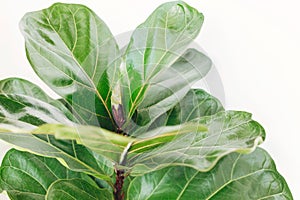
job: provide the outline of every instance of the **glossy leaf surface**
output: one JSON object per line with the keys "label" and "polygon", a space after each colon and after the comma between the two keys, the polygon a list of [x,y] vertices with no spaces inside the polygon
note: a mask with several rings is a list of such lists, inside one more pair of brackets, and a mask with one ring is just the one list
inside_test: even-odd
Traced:
{"label": "glossy leaf surface", "polygon": [[189,45],[198,34],[203,22],[203,14],[180,0],[162,4],[134,31],[128,44],[121,54],[113,36],[103,21],[90,9],[82,5],[57,3],[46,9],[29,13],[22,18],[20,26],[25,39],[27,57],[37,75],[55,92],[62,97],[58,100],[52,99],[37,86],[23,79],[13,78],[0,81],[0,138],[31,153],[12,150],[7,154],[0,168],[0,192],[7,191],[10,198],[19,200],[34,199],[62,200],[75,199],[113,199],[112,192],[119,195],[123,186],[127,199],[245,199],[293,199],[283,178],[279,175],[271,158],[264,150],[255,148],[265,139],[265,132],[259,123],[253,120],[250,113],[239,111],[226,111],[218,100],[201,89],[191,89],[194,83],[204,77],[210,69],[212,62],[207,56],[195,49],[188,49]]}
{"label": "glossy leaf surface", "polygon": [[168,112],[168,117],[165,123],[167,125],[175,125],[179,124],[196,119],[201,117],[213,115],[219,112],[225,110],[220,102],[220,101],[205,91],[201,89],[191,89],[181,101]]}
{"label": "glossy leaf surface", "polygon": [[16,130],[18,128],[23,128],[30,131],[34,126],[46,123],[62,123],[71,125],[76,120],[73,116],[65,107],[65,106],[58,101],[56,101],[47,96],[39,87],[25,80],[16,78],[9,78],[11,79],[0,80],[0,130],[3,129],[10,131]]}
{"label": "glossy leaf surface", "polygon": [[[235,111],[228,111],[224,112],[220,112],[214,115],[200,118],[196,122],[207,127],[207,131],[193,131],[183,134],[179,134],[174,139],[155,148],[151,148],[147,151],[141,152],[134,146],[139,146],[137,143],[132,147],[128,153],[128,158],[127,162],[130,167],[132,167],[131,175],[138,175],[162,168],[171,165],[189,166],[201,171],[207,171],[211,169],[221,157],[229,153],[236,151],[247,153],[251,152],[265,139],[265,132],[261,125],[251,119],[251,114],[245,112]],[[145,138],[165,135],[169,135],[164,131],[165,127],[161,127],[139,136]],[[142,148],[147,149],[143,143]],[[163,136],[159,139],[163,140]],[[149,145],[152,146],[151,142]]]}
{"label": "glossy leaf surface", "polygon": [[[74,127],[61,125],[51,124],[47,124],[36,129],[31,133],[42,134],[48,134],[55,135],[55,137],[59,139],[76,140],[80,144],[82,144],[93,150],[93,151],[102,155],[116,163],[120,161],[121,156],[127,148],[140,152],[146,151],[150,148],[154,148],[159,145],[170,142],[179,135],[191,132],[196,132],[207,131],[206,127],[201,125],[197,123],[188,123],[183,125],[171,127],[166,127],[162,133],[156,137],[147,137],[139,139],[130,137],[123,136],[106,130],[98,127],[86,126],[78,126]],[[152,132],[148,132],[149,135],[153,135]]]}
{"label": "glossy leaf surface", "polygon": [[75,125],[69,118],[76,121],[71,113],[58,101],[52,99],[48,96],[37,86],[27,81],[20,79],[7,79],[0,82],[0,120],[1,124],[0,133],[0,138],[5,141],[43,156],[59,158],[60,161],[73,170],[87,173],[106,179],[110,179],[105,175],[111,175],[113,172],[112,163],[103,157],[89,150],[84,146],[76,144],[76,141],[64,140],[56,140],[52,135],[36,135],[28,134],[39,126],[46,123],[62,123]]}
{"label": "glossy leaf surface", "polygon": [[74,141],[68,140],[58,140],[53,137],[55,136],[47,135],[40,135],[9,133],[1,133],[0,136],[1,139],[9,143],[17,146],[39,155],[43,156],[56,158],[64,165],[74,171],[83,172],[107,181],[111,181],[109,176],[113,174],[113,163],[102,156],[93,152],[84,146],[78,144]]}
{"label": "glossy leaf surface", "polygon": [[58,180],[64,179],[68,179],[79,178],[84,179],[88,181],[92,184],[95,184],[90,177],[86,175],[81,173],[75,172],[69,170],[59,163],[56,159],[37,156],[27,152],[23,152],[12,149],[6,155],[2,162],[0,169],[0,187],[2,190],[6,190],[11,199],[18,200],[23,200],[30,199],[41,200],[45,199],[46,192],[52,183]]}
{"label": "glossy leaf surface", "polygon": [[[149,98],[155,98],[157,90],[151,91],[153,87],[159,89],[163,96],[158,96],[152,104],[157,104],[156,107],[151,108],[150,116],[153,117],[159,108],[161,109],[165,105],[171,106],[176,104],[178,100],[175,95],[184,96],[185,94],[181,90],[187,87],[187,85],[194,81],[194,78],[189,77],[190,74],[186,73],[183,81],[179,81],[177,85],[170,86],[171,78],[167,75],[183,73],[184,69],[179,69],[177,65],[172,65],[184,52],[187,46],[198,34],[202,25],[203,19],[203,15],[193,8],[181,1],[177,1],[163,4],[154,11],[145,22],[138,26],[133,33],[128,46],[125,52],[124,59],[124,63],[121,68],[121,86],[122,102],[125,118],[128,124],[136,109],[149,107]],[[193,55],[203,58],[203,64],[210,60],[196,51],[190,50],[179,60],[177,64],[181,62],[188,68],[192,69],[192,73],[196,70],[193,62],[189,63],[189,55]],[[207,67],[205,63],[202,75],[205,75],[205,70],[210,67],[209,62]],[[165,75],[160,76],[161,72]]]}
{"label": "glossy leaf surface", "polygon": [[47,9],[40,11],[29,13],[24,16],[20,24],[26,43],[27,56],[31,64],[35,71],[44,82],[58,94],[66,100],[78,114],[86,124],[98,125],[114,131],[114,124],[110,107],[110,98],[111,92],[110,77],[113,78],[118,66],[115,60],[119,54],[117,45],[113,36],[103,21],[93,12],[88,8],[82,5],[57,3]]}
{"label": "glossy leaf surface", "polygon": [[284,179],[277,171],[274,162],[268,154],[263,150],[259,148],[251,154],[244,155],[236,153],[232,153],[221,159],[215,167],[211,171],[203,173],[188,167],[170,167],[135,178],[131,183],[128,190],[128,200],[154,200],[167,199],[188,200],[192,199],[205,200],[241,200],[265,199],[282,200],[293,200],[292,196]]}
{"label": "glossy leaf surface", "polygon": [[47,193],[46,200],[72,200],[76,199],[93,200],[113,200],[113,196],[112,195],[108,190],[104,189],[100,189],[91,184],[84,180],[80,179],[73,179],[69,180],[59,180],[52,184],[49,189]]}
{"label": "glossy leaf surface", "polygon": [[[179,101],[176,105],[166,112],[160,116],[149,126],[148,131],[160,127],[165,126],[178,125],[201,117],[208,116],[212,115],[225,110],[220,102],[220,101],[205,91],[201,89],[191,89],[184,97],[183,99]],[[139,136],[143,129],[139,129],[139,131],[136,131],[133,135]]]}
{"label": "glossy leaf surface", "polygon": [[136,123],[143,126],[154,121],[161,115],[166,112],[174,106],[178,102],[183,99],[194,83],[204,77],[210,69],[211,65],[210,59],[203,54],[194,49],[189,49],[169,67],[167,69],[163,69],[159,74],[152,78],[143,100],[136,110]]}
{"label": "glossy leaf surface", "polygon": [[118,163],[121,155],[126,146],[131,142],[132,142],[136,139],[123,136],[109,131],[98,127],[90,126],[71,126],[52,124],[47,124],[40,127],[33,131],[33,133],[40,134],[48,134],[55,135],[56,138],[62,140],[76,140],[78,143],[90,148],[95,152],[105,156],[107,158],[116,163]]}
{"label": "glossy leaf surface", "polygon": [[[123,160],[122,156],[124,152],[127,158],[125,167],[129,167],[132,176],[140,175],[152,171],[171,165],[189,166],[201,171],[207,171],[211,169],[221,157],[229,153],[236,151],[248,153],[254,150],[258,144],[262,142],[265,136],[264,129],[256,122],[251,119],[251,114],[245,112],[231,111],[221,112],[214,115],[203,117],[199,119],[176,126],[166,126],[155,129],[140,135],[139,138],[132,138],[119,135],[104,130],[100,128],[84,126],[78,127],[71,127],[60,125],[45,125],[35,130],[35,132],[40,134],[44,131],[61,139],[72,139],[87,146],[96,152],[104,155],[108,158],[116,162]],[[83,132],[87,133],[83,136]]]}

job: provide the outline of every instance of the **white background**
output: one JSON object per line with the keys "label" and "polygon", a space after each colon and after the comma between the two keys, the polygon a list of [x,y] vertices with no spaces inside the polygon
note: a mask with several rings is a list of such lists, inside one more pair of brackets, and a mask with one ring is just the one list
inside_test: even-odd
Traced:
{"label": "white background", "polygon": [[[200,35],[195,41],[202,46],[214,62],[222,78],[226,96],[226,109],[244,110],[253,113],[254,119],[258,121],[265,127],[267,134],[266,142],[262,145],[271,154],[277,165],[279,172],[286,178],[295,199],[300,199],[300,161],[298,152],[300,152],[300,116],[300,93],[299,89],[300,83],[300,11],[300,3],[296,0],[187,0],[187,2],[205,14],[205,21]],[[50,0],[1,0],[0,13],[0,79],[15,76],[26,78],[46,88],[44,84],[35,76],[25,57],[24,42],[18,27],[18,22],[26,12],[38,10],[49,6],[56,1]],[[75,0],[73,1],[63,1],[85,4],[94,10],[108,25],[115,35],[132,30],[145,19],[157,6],[166,1],[128,0],[124,1],[116,0]],[[0,155],[1,159],[9,146],[0,141]],[[1,200],[6,198],[0,195]]]}

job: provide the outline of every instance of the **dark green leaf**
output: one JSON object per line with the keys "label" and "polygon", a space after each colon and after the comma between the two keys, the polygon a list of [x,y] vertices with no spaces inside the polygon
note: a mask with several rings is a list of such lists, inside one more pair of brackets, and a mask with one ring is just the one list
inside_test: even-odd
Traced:
{"label": "dark green leaf", "polygon": [[45,123],[64,123],[70,125],[74,123],[67,118],[67,116],[76,121],[72,116],[72,115],[59,101],[51,99],[37,86],[27,81],[20,79],[7,79],[0,82],[0,139],[20,147],[44,156],[57,158],[68,167],[75,171],[85,172],[101,178],[109,180],[108,176],[113,173],[112,163],[103,157],[87,149],[86,147],[79,145],[74,141],[68,141],[56,140],[53,136],[45,135],[33,135],[29,134],[32,130],[36,129],[36,127]]}
{"label": "dark green leaf", "polygon": [[106,189],[100,189],[90,184],[84,180],[80,179],[73,179],[69,180],[59,180],[52,184],[47,193],[46,200],[75,200],[79,199],[86,200],[113,200],[113,197],[111,193]]}
{"label": "dark green leaf", "polygon": [[21,29],[25,38],[26,44],[27,57],[35,71],[44,82],[58,94],[65,99],[87,124],[99,125],[114,131],[114,123],[112,117],[110,106],[110,100],[111,90],[110,79],[114,77],[117,69],[119,66],[115,61],[119,52],[117,45],[113,36],[103,21],[93,12],[88,8],[82,5],[57,3],[47,9],[26,14],[21,21]]}
{"label": "dark green leaf", "polygon": [[134,133],[130,134],[133,136],[139,136],[143,132],[148,129],[148,131],[163,126],[178,125],[201,117],[208,116],[212,115],[224,110],[224,109],[219,100],[214,97],[201,89],[191,89],[182,100],[171,109],[167,112],[158,117],[153,123],[149,124],[149,128],[147,127],[137,129]]}
{"label": "dark green leaf", "polygon": [[188,200],[192,199],[203,200],[239,200],[268,199],[293,200],[292,195],[284,179],[277,171],[274,163],[270,156],[263,150],[259,148],[251,154],[245,155],[236,153],[232,153],[221,159],[215,167],[211,171],[203,173],[191,168],[185,167],[171,167],[144,175],[136,178],[132,181],[128,190],[128,200],[159,200],[164,199],[175,200]]}
{"label": "dark green leaf", "polygon": [[[40,88],[34,84],[26,80],[18,78],[8,78],[0,81],[0,99],[1,97],[0,106],[0,129],[14,130],[18,128],[24,128],[28,130],[32,129],[36,125],[47,123],[65,123],[70,125],[77,121],[72,114],[63,104],[58,101],[51,98],[46,94]],[[24,124],[27,123],[28,125]]]}
{"label": "dark green leaf", "polygon": [[214,97],[203,90],[201,89],[191,89],[187,94],[176,106],[169,111],[167,121],[166,119],[166,124],[169,125],[175,125],[179,124],[199,118],[205,116],[209,116],[217,113],[224,110],[224,109],[219,100]]}
{"label": "dark green leaf", "polygon": [[26,80],[19,78],[9,78],[0,81],[0,92],[6,94],[14,94],[30,96],[45,102],[51,103],[50,102],[54,101],[53,99],[48,96],[45,92],[43,92],[41,88],[34,84]]}
{"label": "dark green leaf", "polygon": [[140,125],[144,125],[149,122],[154,121],[157,117],[166,112],[170,109],[185,96],[195,82],[205,76],[210,69],[211,65],[210,59],[203,54],[194,49],[188,49],[175,63],[168,68],[164,70],[151,79],[151,82],[143,100],[138,107],[137,112],[137,123]]}
{"label": "dark green leaf", "polygon": [[[13,94],[6,94],[0,92],[0,130],[5,129],[13,132],[19,129],[23,128],[27,130],[32,130],[36,126],[47,123],[58,124],[62,123],[70,125],[75,124],[66,116],[67,115],[59,110],[59,109],[52,105],[31,97],[23,95]],[[24,126],[26,122],[27,126]]]}
{"label": "dark green leaf", "polygon": [[113,172],[113,163],[107,159],[100,155],[95,153],[88,149],[84,146],[78,144],[74,141],[68,140],[58,140],[53,137],[55,136],[47,135],[35,135],[29,134],[7,133],[1,133],[0,136],[1,139],[7,142],[22,148],[29,150],[34,153],[44,156],[57,158],[62,164],[74,171],[83,172],[107,181],[111,181],[110,176]]}
{"label": "dark green leaf", "polygon": [[[193,8],[181,1],[166,3],[157,8],[144,23],[137,27],[132,36],[129,44],[125,53],[124,62],[121,67],[122,76],[120,82],[121,91],[125,122],[124,129],[131,123],[130,119],[138,108],[145,108],[155,104],[151,109],[151,113],[148,113],[149,117],[154,117],[158,109],[164,110],[163,105],[173,106],[178,102],[177,95],[182,98],[191,86],[190,84],[197,79],[193,73],[190,74],[180,67],[181,64],[194,72],[196,67],[193,61],[203,58],[200,65],[204,64],[204,68],[198,72],[204,75],[210,66],[210,60],[202,54],[194,50],[189,50],[180,58],[188,45],[198,34],[202,25],[203,19],[203,15]],[[180,81],[176,84],[170,80],[175,77],[167,77],[172,74],[184,74],[183,80]],[[155,97],[156,92],[155,88],[159,89],[162,95]],[[177,59],[177,64],[172,65]],[[148,102],[153,98],[154,102]]]}
{"label": "dark green leaf", "polygon": [[77,178],[84,179],[88,181],[92,184],[96,184],[86,175],[81,173],[75,172],[69,170],[59,163],[56,159],[37,156],[27,152],[23,152],[12,149],[6,155],[3,160],[2,164],[0,168],[0,187],[2,190],[6,190],[11,199],[20,200],[30,199],[39,200],[45,199],[46,192],[50,185],[54,182],[61,179],[70,179]]}

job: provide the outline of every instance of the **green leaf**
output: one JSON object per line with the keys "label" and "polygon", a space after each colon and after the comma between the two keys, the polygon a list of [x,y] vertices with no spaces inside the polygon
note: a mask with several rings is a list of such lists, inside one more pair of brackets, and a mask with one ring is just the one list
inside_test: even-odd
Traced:
{"label": "green leaf", "polygon": [[224,110],[224,109],[219,100],[214,97],[201,89],[191,89],[181,101],[179,102],[171,109],[157,118],[148,127],[140,128],[133,133],[132,136],[137,136],[137,137],[147,130],[151,130],[155,129],[159,127],[177,125],[183,124],[184,123],[201,117],[208,116],[212,115]]}
{"label": "green leaf", "polygon": [[58,124],[60,125],[54,124],[46,124],[36,129],[31,133],[40,134],[48,134],[55,135],[56,138],[62,140],[69,140],[67,139],[76,140],[80,144],[82,144],[95,152],[104,156],[114,162],[118,163],[122,153],[129,143],[131,143],[136,140],[133,138],[123,136],[98,127],[90,126],[69,126]]}
{"label": "green leaf", "polygon": [[213,115],[219,112],[224,110],[224,109],[219,100],[214,97],[203,90],[201,89],[191,89],[186,95],[179,103],[168,112],[168,117],[166,121],[166,125],[175,125],[179,124],[199,118],[204,116],[208,116]]}
{"label": "green leaf", "polygon": [[[123,129],[127,128],[131,122],[130,119],[133,115],[136,109],[150,107],[150,105],[155,104],[148,114],[152,117],[156,115],[157,109],[162,109],[162,105],[174,106],[178,101],[175,95],[183,96],[191,86],[190,84],[197,79],[194,74],[187,73],[183,68],[179,68],[181,64],[194,72],[196,67],[193,61],[203,58],[200,67],[204,64],[205,68],[199,71],[204,73],[211,64],[208,58],[195,50],[189,50],[180,58],[188,45],[198,34],[203,22],[203,15],[193,8],[181,1],[164,3],[155,10],[145,22],[138,26],[133,33],[129,44],[125,52],[124,58],[124,62],[121,66],[121,70],[122,76],[120,80],[120,84],[122,97],[122,101],[125,123]],[[169,74],[184,74],[183,80],[180,80],[177,85],[170,81],[173,77],[168,77]],[[157,88],[163,92],[161,96],[154,97],[157,91],[153,88]],[[153,102],[148,101],[153,98]],[[172,65],[176,60],[176,64]]]}
{"label": "green leaf", "polygon": [[[221,157],[235,151],[246,153],[252,152],[265,138],[265,133],[263,128],[256,122],[251,119],[251,114],[239,111],[228,111],[224,112],[220,112],[214,115],[200,118],[196,120],[197,124],[207,127],[207,131],[194,129],[194,131],[188,131],[182,134],[179,134],[167,142],[163,141],[172,134],[175,134],[171,127],[161,127],[140,135],[143,139],[135,141],[129,151],[127,157],[127,166],[132,168],[131,173],[132,176],[136,176],[168,166],[173,165],[189,166],[201,171],[208,171],[214,166]],[[182,131],[186,130],[186,126],[182,126]],[[179,124],[178,127],[177,131],[181,129]],[[155,138],[155,144],[152,142]]]}
{"label": "green leaf", "polygon": [[69,170],[59,163],[56,159],[37,156],[27,152],[23,152],[13,149],[8,151],[3,160],[2,164],[0,168],[0,187],[2,190],[6,190],[11,199],[19,200],[32,199],[39,200],[45,199],[46,192],[50,185],[57,180],[78,178],[87,180],[92,184],[96,184],[86,175],[81,173],[75,172]]}
{"label": "green leaf", "polygon": [[100,189],[90,184],[84,180],[80,179],[72,179],[70,180],[59,180],[52,184],[49,189],[47,193],[46,200],[72,200],[76,199],[93,200],[113,200],[113,197],[111,193],[106,189]]}
{"label": "green leaf", "polygon": [[[63,123],[71,125],[73,122],[77,122],[77,120],[67,108],[63,104],[58,101],[51,98],[41,90],[42,89],[30,82],[23,79],[17,78],[8,78],[0,81],[0,129],[10,130],[14,130],[20,128],[31,129],[35,126],[45,123]],[[28,125],[24,124],[27,123]]]}
{"label": "green leaf", "polygon": [[42,101],[50,103],[50,102],[54,101],[53,99],[48,96],[45,92],[43,92],[41,88],[34,84],[24,79],[18,78],[6,78],[8,79],[1,80],[0,83],[0,90],[1,94],[14,94],[30,96]]}
{"label": "green leaf", "polygon": [[127,200],[154,200],[167,199],[188,200],[192,199],[205,200],[237,200],[270,199],[293,200],[292,195],[284,179],[277,171],[274,162],[268,154],[263,150],[259,148],[252,153],[247,155],[232,153],[221,159],[215,167],[211,171],[203,173],[191,168],[185,167],[170,167],[135,178],[130,184],[127,194]]}
{"label": "green leaf", "polygon": [[96,177],[107,181],[111,181],[110,177],[113,173],[113,163],[104,157],[90,150],[84,146],[78,144],[74,141],[68,140],[58,140],[53,137],[55,136],[47,135],[39,135],[11,133],[0,133],[0,139],[36,154],[44,156],[49,157],[57,158],[62,164],[73,171],[82,172],[89,174]]}
{"label": "green leaf", "polygon": [[142,102],[138,107],[137,112],[137,124],[141,125],[145,125],[149,122],[154,121],[157,117],[166,112],[170,109],[186,95],[190,89],[193,84],[198,80],[205,76],[210,69],[211,65],[210,59],[203,54],[194,49],[188,49],[178,60],[168,68],[164,70],[151,79],[151,82]]}
{"label": "green leaf", "polygon": [[16,131],[22,128],[28,130],[32,130],[35,126],[46,123],[55,123],[57,124],[62,123],[70,125],[74,124],[66,115],[57,108],[50,104],[41,101],[29,96],[14,94],[5,94],[0,92],[0,131],[4,129],[4,130],[8,130],[12,132]]}
{"label": "green leaf", "polygon": [[36,73],[45,83],[70,104],[74,111],[78,112],[84,122],[91,125],[99,125],[111,130],[115,129],[110,107],[111,83],[119,66],[118,62],[115,62],[119,52],[118,47],[113,36],[103,21],[92,11],[88,8],[82,5],[57,3],[46,9],[26,14],[21,21],[20,26],[26,42],[26,50],[28,59]]}
{"label": "green leaf", "polygon": [[37,134],[48,134],[55,135],[56,138],[62,140],[76,140],[78,144],[83,144],[83,145],[104,156],[112,161],[117,165],[122,159],[122,154],[130,148],[136,151],[142,152],[161,144],[166,143],[171,141],[180,134],[194,132],[207,131],[206,127],[202,126],[197,123],[189,123],[178,126],[171,127],[167,127],[161,132],[166,133],[153,137],[149,137],[158,133],[157,131],[147,132],[147,137],[138,139],[136,138],[123,136],[98,127],[88,126],[69,126],[53,124],[48,124],[41,126],[30,133]]}
{"label": "green leaf", "polygon": [[48,124],[40,127],[33,132],[36,133],[46,133],[54,135],[59,139],[71,139],[83,144],[95,152],[100,154],[111,160],[117,164],[123,165],[122,167],[129,168],[132,176],[141,175],[145,173],[163,168],[170,165],[174,165],[189,166],[202,171],[208,171],[214,166],[221,157],[235,151],[247,153],[252,151],[264,140],[265,134],[264,129],[256,122],[251,119],[251,114],[245,112],[235,111],[228,111],[226,112],[220,112],[211,116],[202,117],[186,123],[174,126],[167,126],[158,128],[139,135],[139,137],[135,138],[119,135],[98,127],[84,126],[73,127],[61,125],[54,125]]}
{"label": "green leaf", "polygon": [[52,135],[34,135],[28,134],[39,126],[46,123],[62,123],[75,125],[69,118],[76,121],[70,112],[66,109],[62,103],[49,97],[37,86],[27,81],[20,79],[7,79],[0,81],[0,139],[40,155],[57,158],[66,166],[73,170],[87,173],[106,180],[110,180],[109,176],[113,173],[113,167],[111,162],[103,157],[87,149],[86,147],[79,145],[74,141],[68,141],[56,140]]}

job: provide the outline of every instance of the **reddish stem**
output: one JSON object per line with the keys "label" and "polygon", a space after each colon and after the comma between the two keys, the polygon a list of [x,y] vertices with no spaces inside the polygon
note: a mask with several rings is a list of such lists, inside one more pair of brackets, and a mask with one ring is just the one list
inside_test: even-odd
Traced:
{"label": "reddish stem", "polygon": [[124,174],[125,173],[124,170],[116,170],[116,181],[114,185],[114,199],[117,200],[124,200],[124,192],[122,190],[124,182],[125,177]]}

